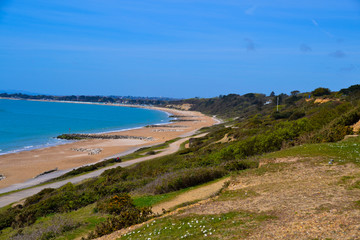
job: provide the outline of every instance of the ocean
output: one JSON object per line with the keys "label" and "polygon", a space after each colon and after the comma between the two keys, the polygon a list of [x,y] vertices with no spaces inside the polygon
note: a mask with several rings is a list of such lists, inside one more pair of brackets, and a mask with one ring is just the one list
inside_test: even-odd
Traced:
{"label": "ocean", "polygon": [[95,133],[122,130],[141,127],[150,124],[168,123],[169,118],[167,113],[160,111],[141,108],[123,107],[107,105],[83,104],[56,102],[48,102],[17,100],[0,99],[0,155],[15,152],[51,146],[63,143],[67,141],[54,138],[60,134],[69,133]]}

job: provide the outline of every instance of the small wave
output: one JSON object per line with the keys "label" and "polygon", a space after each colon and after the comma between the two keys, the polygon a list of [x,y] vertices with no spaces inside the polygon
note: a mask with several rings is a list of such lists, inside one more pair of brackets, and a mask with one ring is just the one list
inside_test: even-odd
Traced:
{"label": "small wave", "polygon": [[16,153],[24,151],[30,151],[36,149],[51,147],[53,146],[60,145],[73,142],[74,141],[69,141],[58,139],[52,139],[51,142],[43,143],[45,144],[33,145],[23,147],[13,150],[11,150],[3,152],[3,150],[0,150],[0,155],[4,155],[9,154]]}

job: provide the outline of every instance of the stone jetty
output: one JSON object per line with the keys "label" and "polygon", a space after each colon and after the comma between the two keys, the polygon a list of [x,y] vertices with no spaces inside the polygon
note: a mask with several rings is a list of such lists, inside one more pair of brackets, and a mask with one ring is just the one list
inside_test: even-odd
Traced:
{"label": "stone jetty", "polygon": [[185,115],[187,116],[183,115],[171,115],[168,117],[173,118],[197,118],[200,116],[195,116],[189,115],[190,116]]}
{"label": "stone jetty", "polygon": [[170,120],[170,122],[200,122],[200,120],[186,119],[172,119],[174,120]]}
{"label": "stone jetty", "polygon": [[115,135],[97,134],[63,134],[57,137],[57,138],[61,139],[72,140],[92,139],[131,139],[140,140],[151,141],[154,139],[151,137],[135,136],[119,135]]}

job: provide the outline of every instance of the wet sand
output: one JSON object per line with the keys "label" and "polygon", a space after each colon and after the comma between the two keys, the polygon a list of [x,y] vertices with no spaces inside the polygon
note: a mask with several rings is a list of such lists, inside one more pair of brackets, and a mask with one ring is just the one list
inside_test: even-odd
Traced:
{"label": "wet sand", "polygon": [[[83,140],[71,143],[45,148],[8,154],[0,156],[0,174],[4,175],[6,178],[0,181],[0,188],[8,187],[13,184],[24,182],[44,172],[52,169],[65,170],[97,162],[120,153],[134,149],[143,146],[158,144],[177,137],[191,133],[200,128],[213,125],[217,121],[198,112],[184,111],[162,108],[154,108],[153,109],[162,110],[174,115],[191,116],[197,116],[183,119],[195,120],[193,121],[176,122],[168,124],[167,126],[185,126],[183,127],[168,127],[144,128],[115,132],[106,134],[136,136],[153,137],[153,140],[149,141],[133,139],[97,139]],[[100,148],[103,150],[98,154],[94,155],[90,155],[86,152],[73,151],[74,148],[80,148],[93,149]]]}

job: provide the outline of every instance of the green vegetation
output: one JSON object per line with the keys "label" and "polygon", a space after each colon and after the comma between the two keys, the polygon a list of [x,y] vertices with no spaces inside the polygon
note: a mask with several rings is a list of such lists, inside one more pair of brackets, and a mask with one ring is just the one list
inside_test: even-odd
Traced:
{"label": "green vegetation", "polygon": [[[134,165],[128,168],[117,167],[106,171],[98,177],[75,185],[69,183],[58,189],[46,189],[26,200],[24,205],[7,208],[0,211],[0,230],[7,234],[24,231],[32,228],[51,216],[63,216],[69,213],[81,213],[82,209],[94,209],[88,217],[102,215],[102,220],[85,229],[92,231],[87,238],[97,237],[127,226],[144,221],[150,217],[150,209],[146,208],[165,199],[169,199],[185,189],[209,182],[230,174],[244,174],[248,171],[253,171],[260,175],[267,171],[281,171],[281,164],[265,166],[257,169],[259,155],[264,158],[295,157],[324,157],[324,162],[333,159],[337,163],[360,163],[358,148],[360,142],[359,137],[341,141],[346,135],[353,133],[351,126],[360,120],[359,94],[358,87],[354,86],[336,93],[330,92],[326,89],[318,88],[313,91],[314,96],[327,96],[327,102],[315,103],[314,98],[306,100],[308,93],[302,94],[294,90],[290,97],[284,94],[268,96],[252,93],[241,96],[233,94],[210,99],[191,99],[171,102],[175,104],[192,103],[192,110],[198,110],[208,114],[217,114],[232,121],[202,129],[201,132],[208,135],[189,139],[189,147],[185,149],[185,142],[178,152]],[[232,228],[228,228],[230,234],[247,234],[255,223],[265,220],[268,216],[241,212],[215,216],[204,216],[210,227],[219,230],[211,231],[212,237],[222,233],[219,226],[224,223],[230,226],[235,222]],[[180,229],[168,234],[165,230],[170,228],[169,222],[165,221],[155,228],[169,235],[156,234],[160,238],[166,236],[174,238],[183,236],[189,232],[191,236],[203,238],[205,232]],[[120,159],[124,161],[158,153],[162,149],[168,147],[170,143],[179,139],[175,139],[166,143],[150,147],[145,147]],[[75,220],[70,226],[65,225],[49,234],[47,239],[52,239],[91,225]],[[119,159],[111,159],[93,165],[80,168],[68,173],[63,178],[80,174],[116,163]],[[187,224],[195,219],[200,220],[196,215],[189,219],[177,219],[174,225]],[[256,195],[256,192],[238,192],[236,196],[246,197]],[[154,234],[154,227],[140,232],[144,236],[143,232]],[[222,198],[232,199],[231,193],[224,192]],[[206,217],[223,219],[224,221],[212,222]],[[354,181],[351,186],[355,189],[360,186],[359,182]],[[135,196],[135,202],[131,200],[130,196]],[[276,107],[277,100],[281,106]]]}
{"label": "green vegetation", "polygon": [[[0,235],[0,240],[17,239],[22,239],[27,240],[38,239],[73,239],[77,237],[88,233],[89,231],[94,229],[96,225],[106,220],[105,219],[106,215],[99,213],[94,213],[93,208],[94,208],[93,204],[78,210],[61,214],[51,215],[38,219],[35,224],[24,228],[16,229],[8,228],[3,230]],[[64,228],[61,226],[68,226]]]}
{"label": "green vegetation", "polygon": [[160,144],[150,147],[144,147],[137,150],[135,152],[122,157],[113,158],[106,160],[90,165],[84,166],[74,169],[71,171],[59,177],[52,180],[51,181],[51,182],[65,179],[79,175],[84,174],[88,172],[94,171],[99,169],[102,168],[113,165],[113,164],[134,159],[141,157],[145,155],[153,155],[158,154],[159,150],[164,149],[170,145],[168,144],[170,144],[180,139],[181,138],[175,138],[164,143]]}
{"label": "green vegetation", "polygon": [[308,144],[303,145],[290,148],[280,151],[267,154],[261,157],[264,158],[275,158],[298,157],[306,158],[309,157],[318,157],[322,158],[326,160],[333,159],[335,163],[341,163],[341,164],[350,162],[355,164],[360,165],[360,154],[359,156],[360,136],[355,138],[350,138],[346,140],[334,143]]}
{"label": "green vegetation", "polygon": [[316,89],[311,93],[315,96],[319,96],[330,95],[331,93],[330,89],[326,88],[323,88],[321,87]]}
{"label": "green vegetation", "polygon": [[133,203],[132,199],[128,194],[124,193],[122,194],[116,195],[108,199],[103,200],[98,202],[96,210],[113,215],[105,221],[96,226],[95,230],[89,234],[87,238],[91,239],[105,235],[122,228],[130,226],[147,220],[152,212],[149,207],[140,208],[136,207]]}
{"label": "green vegetation", "polygon": [[274,218],[270,215],[264,214],[256,214],[248,212],[232,212],[230,213],[215,215],[195,215],[183,217],[168,217],[156,220],[153,221],[135,230],[124,235],[120,239],[180,239],[184,238],[199,239],[220,239],[227,237],[235,236],[239,239],[246,237],[258,224],[269,219]]}

